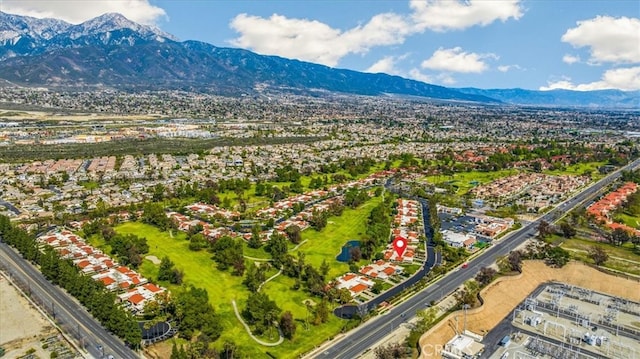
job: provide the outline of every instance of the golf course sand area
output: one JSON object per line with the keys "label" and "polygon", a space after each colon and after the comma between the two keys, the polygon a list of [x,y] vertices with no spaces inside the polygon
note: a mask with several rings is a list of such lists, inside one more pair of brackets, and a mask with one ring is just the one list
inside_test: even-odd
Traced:
{"label": "golf course sand area", "polygon": [[[40,338],[57,334],[57,332],[53,327],[18,291],[15,287],[11,285],[5,277],[0,276],[0,344],[7,352],[5,357],[16,357],[31,348],[41,351]],[[42,351],[41,355],[45,355],[49,357],[50,353]]]}
{"label": "golf course sand area", "polygon": [[[551,281],[556,281],[640,302],[640,285],[638,281],[608,275],[579,262],[571,262],[564,267],[559,269],[549,267],[541,261],[524,261],[523,266],[523,273],[512,277],[502,277],[490,284],[481,294],[485,301],[484,306],[467,311],[466,324],[468,330],[483,335],[490,331],[536,288],[543,283]],[[449,315],[420,338],[420,346],[425,349],[421,358],[440,358],[439,352],[434,357],[434,352],[431,348],[443,347],[455,334],[454,329],[457,316],[461,324],[462,319],[460,311]]]}

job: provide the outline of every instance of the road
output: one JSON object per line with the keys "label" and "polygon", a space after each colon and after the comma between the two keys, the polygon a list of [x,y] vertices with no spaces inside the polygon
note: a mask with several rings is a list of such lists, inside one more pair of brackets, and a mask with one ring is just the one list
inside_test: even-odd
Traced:
{"label": "road", "polygon": [[350,359],[355,358],[369,348],[373,346],[400,325],[413,317],[417,311],[426,308],[431,301],[438,301],[447,296],[466,281],[475,277],[480,268],[491,265],[497,258],[507,254],[530,238],[536,236],[538,224],[543,220],[551,223],[575,207],[590,199],[602,189],[620,177],[621,171],[636,168],[640,165],[640,159],[637,159],[621,169],[614,172],[583,190],[534,221],[526,225],[518,231],[506,236],[498,242],[489,247],[474,259],[469,261],[466,269],[459,267],[425,289],[389,310],[386,314],[375,318],[356,328],[341,339],[332,344],[329,348],[315,356],[315,358],[330,359]]}
{"label": "road", "polygon": [[17,215],[21,214],[21,211],[12,204],[9,202],[2,200],[0,200],[0,205],[5,207],[12,212]]}
{"label": "road", "polygon": [[[28,283],[28,287],[31,297],[37,298],[46,305],[49,313],[53,307],[56,318],[65,323],[66,332],[76,338],[82,337],[81,344],[95,359],[112,355],[116,358],[128,359],[139,358],[137,354],[126,346],[123,342],[109,333],[76,301],[60,288],[52,284],[41,274],[39,270],[30,263],[26,261],[15,251],[5,243],[0,242],[0,262],[6,269],[12,279],[24,283]],[[98,345],[102,345],[102,350],[98,349]]]}

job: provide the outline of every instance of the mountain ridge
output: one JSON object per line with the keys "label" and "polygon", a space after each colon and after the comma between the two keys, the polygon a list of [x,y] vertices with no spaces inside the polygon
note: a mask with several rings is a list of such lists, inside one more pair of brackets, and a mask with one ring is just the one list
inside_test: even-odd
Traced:
{"label": "mountain ridge", "polygon": [[22,86],[40,86],[68,89],[94,87],[102,88],[159,90],[174,89],[207,92],[231,96],[272,93],[291,93],[319,96],[329,92],[375,96],[387,95],[414,96],[441,100],[512,104],[601,107],[640,107],[640,91],[627,93],[616,90],[604,93],[554,92],[514,89],[503,89],[449,88],[386,74],[374,74],[345,69],[331,68],[323,65],[275,56],[261,55],[242,49],[219,47],[203,42],[190,40],[184,41],[153,27],[136,23],[117,13],[108,13],[75,25],[56,19],[39,19],[0,12],[0,79]]}

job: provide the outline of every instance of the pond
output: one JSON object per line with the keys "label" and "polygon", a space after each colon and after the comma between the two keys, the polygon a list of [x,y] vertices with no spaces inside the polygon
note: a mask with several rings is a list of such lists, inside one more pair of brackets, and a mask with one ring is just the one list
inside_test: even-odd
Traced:
{"label": "pond", "polygon": [[342,247],[341,252],[336,258],[338,261],[346,263],[349,262],[349,261],[351,257],[350,253],[350,249],[356,247],[360,247],[360,241],[358,240],[350,240]]}

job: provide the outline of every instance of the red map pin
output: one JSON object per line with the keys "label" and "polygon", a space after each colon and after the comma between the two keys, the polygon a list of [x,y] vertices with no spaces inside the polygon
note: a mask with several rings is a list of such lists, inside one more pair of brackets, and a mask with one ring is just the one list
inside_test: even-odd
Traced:
{"label": "red map pin", "polygon": [[396,252],[398,258],[401,258],[406,249],[407,245],[406,239],[402,237],[396,237],[393,242],[393,247]]}

